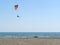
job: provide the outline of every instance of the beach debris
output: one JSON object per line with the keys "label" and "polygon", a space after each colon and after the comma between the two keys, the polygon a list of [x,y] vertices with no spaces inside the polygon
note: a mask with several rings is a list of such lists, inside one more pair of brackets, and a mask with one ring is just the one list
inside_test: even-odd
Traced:
{"label": "beach debris", "polygon": [[34,36],[34,38],[38,38],[38,36]]}

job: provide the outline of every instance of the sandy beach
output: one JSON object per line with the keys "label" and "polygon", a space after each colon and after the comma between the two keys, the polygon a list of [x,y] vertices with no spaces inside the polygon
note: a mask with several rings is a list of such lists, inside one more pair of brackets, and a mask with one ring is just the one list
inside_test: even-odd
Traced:
{"label": "sandy beach", "polygon": [[0,38],[0,45],[60,45],[60,38]]}

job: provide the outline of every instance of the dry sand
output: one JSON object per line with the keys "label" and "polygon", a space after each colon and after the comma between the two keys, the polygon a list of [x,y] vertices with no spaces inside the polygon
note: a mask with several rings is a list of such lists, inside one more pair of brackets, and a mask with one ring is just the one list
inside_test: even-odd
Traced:
{"label": "dry sand", "polygon": [[0,45],[60,45],[60,38],[0,38]]}

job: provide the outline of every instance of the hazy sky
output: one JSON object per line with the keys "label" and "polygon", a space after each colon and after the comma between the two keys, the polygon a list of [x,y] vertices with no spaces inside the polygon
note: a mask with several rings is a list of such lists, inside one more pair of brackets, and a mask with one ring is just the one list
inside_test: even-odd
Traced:
{"label": "hazy sky", "polygon": [[[57,32],[55,31],[59,32],[58,31],[60,32],[60,0],[0,0],[0,32],[17,32],[15,31],[20,32]],[[17,4],[19,5],[19,7],[16,12],[14,9],[14,5]],[[18,15],[21,17],[17,18],[17,16]]]}

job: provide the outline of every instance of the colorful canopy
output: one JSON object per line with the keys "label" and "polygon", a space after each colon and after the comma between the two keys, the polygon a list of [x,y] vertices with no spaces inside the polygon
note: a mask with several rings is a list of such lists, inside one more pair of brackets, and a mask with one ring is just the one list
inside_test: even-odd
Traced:
{"label": "colorful canopy", "polygon": [[14,9],[17,10],[18,6],[19,5],[14,5]]}

